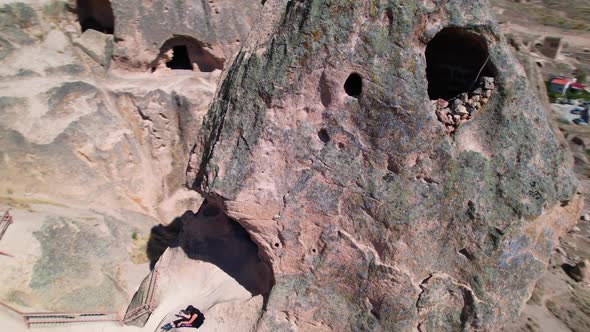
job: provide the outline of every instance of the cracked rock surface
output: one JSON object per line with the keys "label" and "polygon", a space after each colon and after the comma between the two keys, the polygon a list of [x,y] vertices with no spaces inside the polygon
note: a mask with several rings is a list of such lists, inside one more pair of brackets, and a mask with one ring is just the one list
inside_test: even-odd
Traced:
{"label": "cracked rock surface", "polygon": [[[245,228],[259,247],[261,257],[272,265],[276,281],[257,329],[261,331],[296,330],[332,330],[443,331],[495,329],[516,318],[542,273],[560,234],[572,227],[582,206],[566,157],[549,126],[543,107],[492,19],[487,1],[471,0],[435,2],[288,1],[268,0],[261,19],[227,71],[211,105],[188,169],[189,183],[222,208]],[[483,110],[449,136],[433,110],[427,89],[425,48],[437,32],[448,26],[463,28],[481,36],[497,70],[495,91]],[[361,84],[343,86],[354,73],[362,78]]]}

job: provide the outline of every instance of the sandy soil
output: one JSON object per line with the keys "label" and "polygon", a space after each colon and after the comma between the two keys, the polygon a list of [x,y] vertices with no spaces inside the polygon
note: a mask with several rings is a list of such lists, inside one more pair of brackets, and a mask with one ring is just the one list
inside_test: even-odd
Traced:
{"label": "sandy soil", "polygon": [[[497,20],[503,24],[505,28],[526,36],[562,36],[568,42],[570,47],[575,48],[586,48],[590,47],[590,31],[580,30],[572,30],[551,26],[540,20],[542,15],[538,17],[533,14],[538,13],[555,16],[564,15],[563,13],[557,13],[552,9],[544,7],[543,1],[532,1],[528,4],[519,4],[514,1],[500,0],[491,0]],[[521,9],[528,9],[528,12]]]}

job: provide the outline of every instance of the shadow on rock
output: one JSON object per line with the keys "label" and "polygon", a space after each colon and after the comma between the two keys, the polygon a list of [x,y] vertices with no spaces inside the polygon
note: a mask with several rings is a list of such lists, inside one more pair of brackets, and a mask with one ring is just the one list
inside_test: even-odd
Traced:
{"label": "shadow on rock", "polygon": [[180,246],[189,258],[211,263],[218,267],[234,279],[254,295],[262,294],[266,299],[274,283],[274,278],[271,266],[259,258],[257,245],[253,242],[248,233],[240,224],[230,218],[219,208],[205,201],[196,214],[189,210],[180,217],[175,218],[168,226],[160,225],[153,227],[147,247],[151,267],[153,268],[159,258],[167,248]]}
{"label": "shadow on rock", "polygon": [[562,264],[561,266],[564,272],[571,278],[577,282],[581,282],[589,279],[590,273],[588,266],[589,265],[587,260],[578,262],[576,265]]}
{"label": "shadow on rock", "polygon": [[182,230],[182,218],[175,218],[169,225],[161,225],[154,226],[151,230],[150,236],[147,245],[147,256],[150,261],[150,269],[153,269],[156,262],[168,247],[176,247],[180,244],[178,242],[179,236]]}

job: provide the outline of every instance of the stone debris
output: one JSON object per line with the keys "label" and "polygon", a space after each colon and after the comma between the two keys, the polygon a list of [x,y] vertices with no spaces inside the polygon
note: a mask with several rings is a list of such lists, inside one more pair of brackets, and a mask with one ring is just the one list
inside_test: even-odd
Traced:
{"label": "stone debris", "polygon": [[455,131],[458,126],[466,121],[471,119],[489,100],[495,87],[493,77],[485,77],[485,76],[480,79],[478,87],[469,93],[460,93],[458,96],[448,100],[441,99],[433,100],[432,103],[436,109],[435,110],[438,119],[444,124],[447,129],[447,133],[450,134]]}

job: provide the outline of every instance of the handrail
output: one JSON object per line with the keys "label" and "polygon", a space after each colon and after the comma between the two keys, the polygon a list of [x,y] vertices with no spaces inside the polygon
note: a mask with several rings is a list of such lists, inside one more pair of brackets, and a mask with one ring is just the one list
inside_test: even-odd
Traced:
{"label": "handrail", "polygon": [[[64,324],[69,323],[92,322],[103,322],[108,321],[122,323],[122,320],[118,312],[23,312],[7,304],[0,301],[0,306],[4,307],[14,312],[19,315],[29,329],[31,325],[46,324]],[[64,318],[66,317],[69,319],[56,319],[58,318]],[[53,316],[55,319],[51,319]],[[97,317],[95,318],[89,318],[91,317]]]}
{"label": "handrail", "polygon": [[48,311],[44,312],[31,312],[23,313],[24,315],[31,316],[55,315],[106,315],[119,314],[116,312],[53,312]]}
{"label": "handrail", "polygon": [[2,306],[22,316],[23,314],[24,313],[15,308],[0,301],[0,306]]}
{"label": "handrail", "polygon": [[139,306],[129,311],[124,315],[123,322],[125,323],[133,321],[146,314],[151,314],[154,308],[153,305],[153,300],[155,295],[155,291],[158,277],[158,273],[155,268],[151,273],[147,291],[146,293],[145,300],[141,302]]}
{"label": "handrail", "polygon": [[1,220],[0,221],[0,228],[1,226],[0,233],[0,240],[1,240],[5,233],[7,229],[13,222],[13,218],[10,214],[10,209],[9,209],[7,210],[6,210]]}

